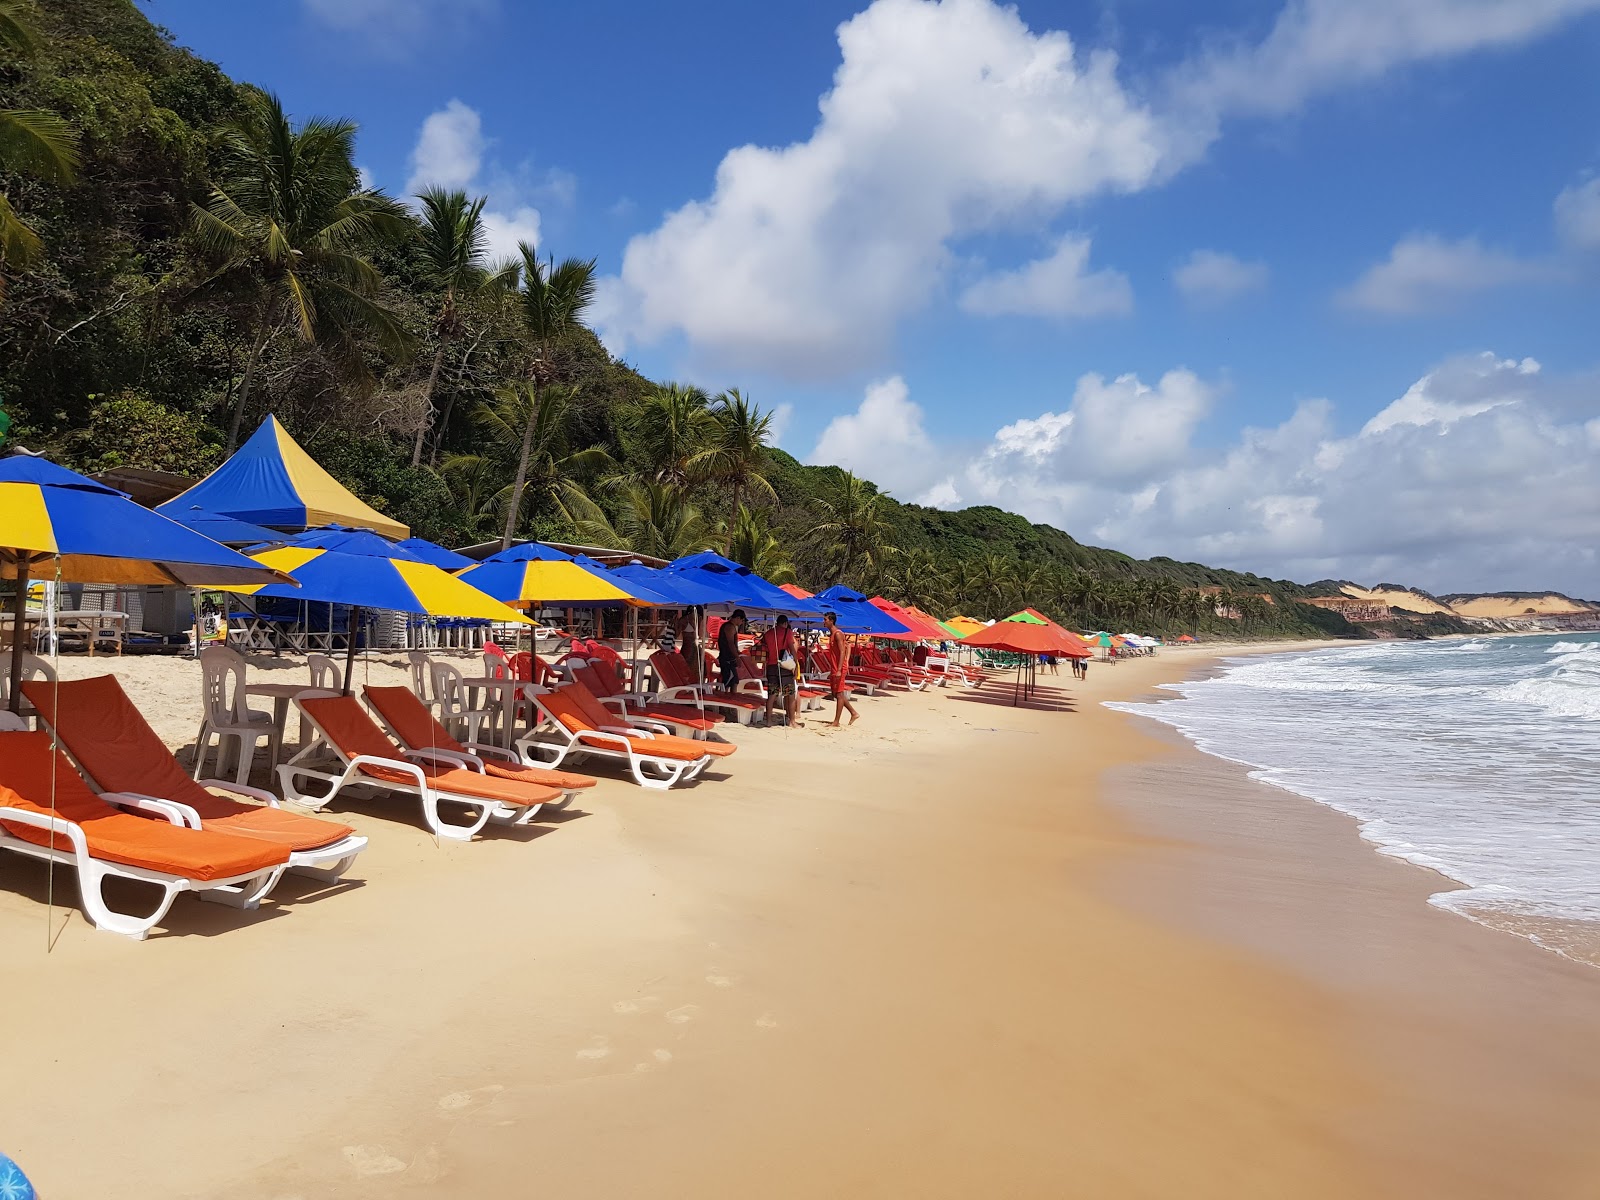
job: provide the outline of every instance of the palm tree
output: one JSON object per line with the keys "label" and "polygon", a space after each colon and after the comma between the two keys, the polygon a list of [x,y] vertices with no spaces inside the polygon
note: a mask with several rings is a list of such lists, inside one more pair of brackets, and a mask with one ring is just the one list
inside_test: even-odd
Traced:
{"label": "palm tree", "polygon": [[486,232],[481,216],[486,197],[469,200],[465,191],[429,188],[418,195],[422,210],[419,252],[427,284],[443,292],[434,326],[437,341],[424,398],[424,412],[416,433],[411,460],[413,466],[420,465],[426,437],[434,427],[435,401],[439,377],[449,344],[463,330],[457,298],[504,287],[516,280],[515,268],[507,265],[491,269],[485,263]]}
{"label": "palm tree", "polygon": [[713,535],[701,511],[679,489],[660,482],[637,482],[626,485],[621,494],[621,510],[614,521],[579,487],[568,480],[561,488],[561,506],[579,538],[597,544],[622,548],[663,559],[674,559],[706,548]]}
{"label": "palm tree", "polygon": [[777,501],[776,491],[763,473],[767,460],[767,445],[771,434],[772,414],[764,412],[735,388],[718,397],[712,412],[717,426],[707,466],[708,477],[731,488],[733,510],[742,508],[747,493],[756,493],[764,500]]}
{"label": "palm tree", "polygon": [[949,598],[949,580],[940,563],[926,550],[913,548],[897,552],[888,560],[886,584],[890,595],[901,603],[932,611],[944,605]]}
{"label": "palm tree", "polygon": [[853,573],[862,561],[875,569],[894,548],[887,543],[888,525],[880,510],[882,495],[868,482],[847,471],[842,471],[829,498],[816,500],[821,519],[814,529],[814,535],[823,546],[830,583],[837,583]]}
{"label": "palm tree", "polygon": [[998,619],[1005,616],[1016,587],[1017,575],[1015,560],[1001,554],[991,553],[982,556],[974,562],[974,586],[977,598],[982,604],[986,615]]}
{"label": "palm tree", "polygon": [[521,494],[525,510],[532,496],[535,508],[559,505],[562,488],[576,478],[587,479],[614,464],[609,454],[601,446],[573,451],[569,440],[576,411],[577,389],[561,385],[548,385],[541,400],[536,401],[531,381],[519,381],[497,390],[492,401],[478,405],[473,415],[485,450],[481,456],[452,456],[456,459],[481,457],[496,464],[500,481],[492,502],[502,521],[513,496],[513,485],[504,482],[512,469],[510,453],[532,426],[532,439],[527,443]]}
{"label": "palm tree", "polygon": [[[64,187],[74,183],[79,162],[77,132],[61,117],[45,110],[0,110],[0,173],[29,174]],[[35,264],[42,252],[42,241],[37,232],[18,215],[4,192],[0,192],[0,300],[4,300],[4,268],[9,265],[24,268]],[[37,37],[16,0],[0,0],[0,49],[19,59],[31,58],[37,50]]]}
{"label": "palm tree", "polygon": [[619,485],[649,482],[659,483],[687,491],[699,486],[710,478],[720,430],[718,421],[711,411],[706,393],[697,387],[673,383],[657,386],[644,400],[634,418],[629,457],[637,464],[636,470],[616,476],[612,482]]}
{"label": "palm tree", "polygon": [[357,332],[373,333],[392,350],[402,348],[406,340],[397,318],[376,300],[380,276],[363,252],[377,239],[405,237],[413,228],[402,207],[379,191],[362,187],[353,160],[355,123],[312,117],[296,130],[275,94],[257,93],[249,101],[243,115],[221,131],[221,167],[205,205],[192,205],[192,228],[200,245],[223,260],[216,277],[241,277],[253,290],[252,341],[233,412],[227,446],[230,453],[235,447],[263,353],[274,333],[287,326],[306,343],[340,341]]}
{"label": "palm tree", "polygon": [[753,510],[741,504],[736,510],[732,524],[726,528],[726,556],[750,569],[756,574],[774,583],[793,583],[796,578],[795,569],[777,536],[771,532],[766,510]]}
{"label": "palm tree", "polygon": [[542,390],[553,381],[556,369],[551,355],[579,329],[596,293],[595,260],[565,259],[558,265],[551,259],[541,262],[533,245],[520,242],[521,268],[520,310],[531,349],[527,393],[529,404],[520,453],[501,543],[502,549],[510,545],[521,515],[523,497],[539,416]]}

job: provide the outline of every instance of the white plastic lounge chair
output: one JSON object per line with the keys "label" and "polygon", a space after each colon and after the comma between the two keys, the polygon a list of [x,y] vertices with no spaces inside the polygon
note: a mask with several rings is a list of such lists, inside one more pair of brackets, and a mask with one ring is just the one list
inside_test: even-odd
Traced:
{"label": "white plastic lounge chair", "polygon": [[[353,696],[296,698],[302,719],[310,722],[315,734],[313,741],[277,770],[285,797],[317,810],[347,790],[399,793],[419,798],[427,825],[438,837],[454,840],[471,840],[491,819],[510,824],[527,824],[544,804],[561,800],[560,790],[488,776],[479,761],[426,748],[402,752],[390,741]],[[441,801],[463,806],[474,814],[466,824],[446,821],[439,812]],[[320,780],[331,788],[325,795],[304,793],[303,780]],[[338,772],[318,768],[317,759],[331,756],[338,764]]]}
{"label": "white plastic lounge chair", "polygon": [[697,777],[713,760],[733,753],[736,747],[728,743],[689,740],[641,726],[603,708],[581,684],[569,684],[550,692],[534,692],[531,697],[549,728],[518,740],[516,746],[530,763],[555,768],[569,757],[591,756],[625,762],[638,785],[662,791]]}
{"label": "white plastic lounge chair", "polygon": [[[83,912],[95,927],[140,940],[164,918],[178,894],[186,891],[236,907],[252,909],[277,882],[287,865],[287,849],[262,841],[182,827],[181,820],[159,801],[114,793],[94,795],[63,753],[53,750],[50,734],[39,732],[0,732],[0,848],[75,869]],[[114,911],[106,901],[103,887],[107,878],[124,878],[155,884],[162,892],[154,909],[145,916]]]}

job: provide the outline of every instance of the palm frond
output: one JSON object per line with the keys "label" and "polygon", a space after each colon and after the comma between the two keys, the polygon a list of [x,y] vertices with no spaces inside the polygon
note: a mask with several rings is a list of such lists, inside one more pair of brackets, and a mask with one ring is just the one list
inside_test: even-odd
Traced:
{"label": "palm frond", "polygon": [[0,166],[10,171],[31,174],[63,186],[73,184],[80,164],[77,132],[72,125],[55,113],[41,110],[13,109],[0,111]]}

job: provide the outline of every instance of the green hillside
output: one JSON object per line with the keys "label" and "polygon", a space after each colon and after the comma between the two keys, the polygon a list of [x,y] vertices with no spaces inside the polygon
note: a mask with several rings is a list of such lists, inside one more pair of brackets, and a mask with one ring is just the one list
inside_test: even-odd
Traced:
{"label": "green hillside", "polygon": [[[235,427],[247,435],[269,411],[355,492],[431,539],[458,545],[510,534],[603,542],[667,557],[712,544],[770,576],[818,587],[840,581],[939,612],[995,617],[1032,603],[1070,625],[1238,635],[1371,636],[1335,615],[1297,602],[1326,589],[1162,558],[1139,560],[988,506],[948,512],[901,503],[836,468],[807,466],[768,445],[760,401],[650,380],[610,357],[584,323],[595,270],[580,247],[533,248],[511,265],[485,262],[473,197],[437,195],[420,204],[363,190],[354,166],[355,128],[276,110],[275,102],[176,45],[128,0],[0,1],[33,35],[0,48],[0,121],[16,115],[49,134],[41,145],[0,139],[0,403],[12,423],[8,439],[90,472],[121,465],[200,475],[224,459]],[[272,156],[293,144],[293,170]]]}

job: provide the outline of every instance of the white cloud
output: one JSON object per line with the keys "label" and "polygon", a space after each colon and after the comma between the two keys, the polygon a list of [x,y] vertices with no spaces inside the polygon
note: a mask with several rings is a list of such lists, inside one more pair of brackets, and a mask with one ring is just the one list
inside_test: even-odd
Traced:
{"label": "white cloud", "polygon": [[1575,248],[1589,250],[1600,250],[1600,175],[1583,183],[1570,186],[1559,193],[1554,204],[1554,211],[1557,230],[1564,242]]}
{"label": "white cloud", "polygon": [[823,431],[807,461],[818,465],[835,465],[857,473],[904,498],[928,485],[938,469],[933,441],[924,428],[922,408],[909,399],[909,388],[899,375],[869,385],[856,412],[835,417]]}
{"label": "white cloud", "polygon": [[480,170],[487,145],[479,112],[454,97],[444,107],[425,118],[410,156],[411,174],[405,185],[405,192],[410,196],[430,186],[461,190],[470,186]]}
{"label": "white cloud", "polygon": [[1018,315],[1064,318],[1124,315],[1133,310],[1133,292],[1126,275],[1111,269],[1087,271],[1091,245],[1089,238],[1067,235],[1060,238],[1051,254],[1013,270],[996,272],[974,282],[960,296],[960,306],[970,313],[987,316]]}
{"label": "white cloud", "polygon": [[1449,308],[1471,293],[1550,279],[1554,273],[1550,265],[1483,247],[1474,237],[1451,242],[1432,234],[1415,234],[1401,240],[1393,248],[1388,259],[1370,268],[1338,296],[1340,302],[1349,307],[1390,315],[1412,315]]}
{"label": "white cloud", "polygon": [[1206,249],[1200,249],[1193,252],[1174,272],[1174,284],[1189,303],[1197,307],[1216,307],[1227,303],[1243,295],[1264,289],[1269,280],[1269,270],[1265,263],[1244,261],[1230,254]]}
{"label": "white cloud", "polygon": [[1109,383],[1086,375],[1066,411],[1011,423],[977,453],[933,450],[930,460],[961,463],[952,483],[968,503],[993,503],[1063,528],[1081,540],[1145,556],[1162,554],[1307,581],[1330,576],[1361,580],[1398,579],[1438,591],[1554,587],[1582,596],[1600,594],[1600,374],[1553,379],[1535,362],[1480,354],[1441,363],[1349,437],[1337,434],[1332,406],[1322,399],[1305,402],[1277,427],[1243,430],[1230,446],[1197,446],[1193,435],[1211,390],[1186,372],[1171,372],[1153,389],[1128,376]]}
{"label": "white cloud", "polygon": [[400,57],[437,41],[442,34],[469,30],[498,9],[497,0],[303,0],[305,10],[317,23],[342,33],[359,35],[374,52],[387,57]]}
{"label": "white cloud", "polygon": [[482,215],[488,259],[495,261],[516,256],[521,240],[537,246],[541,238],[542,206],[570,206],[575,197],[576,181],[570,173],[555,169],[537,172],[526,162],[509,171],[487,158],[493,142],[484,135],[480,113],[457,98],[424,119],[410,157],[411,173],[404,188],[408,197],[431,185],[490,196]]}
{"label": "white cloud", "polygon": [[654,340],[680,330],[696,350],[725,366],[758,366],[811,376],[838,374],[876,360],[900,317],[924,304],[944,278],[953,240],[987,230],[1042,224],[1065,205],[1102,192],[1139,190],[1158,176],[1169,159],[1157,120],[1122,89],[1110,54],[1081,55],[1064,32],[1031,33],[1014,10],[983,0],[878,0],[838,29],[842,59],[809,139],[780,149],[742,146],[723,158],[712,195],[671,212],[658,229],[630,240],[619,277],[608,281],[601,322],[612,339]]}
{"label": "white cloud", "polygon": [[783,147],[740,146],[724,155],[709,195],[685,204],[627,244],[620,275],[604,280],[595,318],[609,346],[679,337],[702,367],[769,370],[802,377],[839,377],[881,360],[900,321],[938,296],[963,239],[988,232],[1045,229],[1075,204],[1106,193],[1132,193],[1155,185],[1202,157],[1230,113],[1286,112],[1318,92],[1371,78],[1405,64],[1527,41],[1596,6],[1600,0],[1290,0],[1263,42],[1212,47],[1149,87],[1159,105],[1125,89],[1113,54],[1083,51],[1063,32],[1029,30],[1015,9],[988,0],[875,0],[838,29],[841,59],[810,137]]}
{"label": "white cloud", "polygon": [[1600,9],[1600,0],[1289,0],[1261,43],[1222,45],[1194,58],[1177,73],[1178,100],[1206,114],[1290,112],[1316,94],[1372,79],[1401,66],[1522,43],[1544,35],[1576,16]]}

